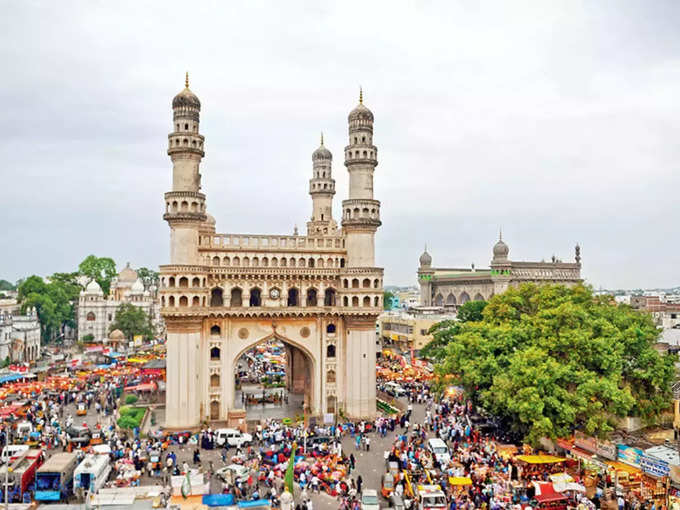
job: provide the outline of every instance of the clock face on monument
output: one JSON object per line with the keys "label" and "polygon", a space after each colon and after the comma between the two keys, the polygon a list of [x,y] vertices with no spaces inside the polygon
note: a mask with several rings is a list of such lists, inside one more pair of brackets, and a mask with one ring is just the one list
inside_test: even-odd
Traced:
{"label": "clock face on monument", "polygon": [[273,299],[278,299],[280,294],[279,290],[277,289],[272,289],[270,292],[270,297]]}

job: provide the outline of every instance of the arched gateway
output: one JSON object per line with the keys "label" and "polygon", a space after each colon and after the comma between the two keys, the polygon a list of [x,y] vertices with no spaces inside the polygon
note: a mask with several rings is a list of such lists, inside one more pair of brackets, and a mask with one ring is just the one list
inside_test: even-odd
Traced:
{"label": "arched gateway", "polygon": [[[204,138],[199,132],[200,102],[187,84],[173,100],[173,130],[169,136],[168,152],[173,162],[172,191],[165,194],[165,218],[171,229],[170,264],[160,267],[162,313],[167,329],[166,428],[192,428],[208,421],[244,426],[245,413],[235,398],[234,368],[244,351],[275,337],[287,346],[290,369],[289,387],[294,391],[303,390],[307,415],[342,412],[351,418],[372,418],[376,413],[375,388],[375,322],[383,307],[383,269],[374,266],[374,236],[380,223],[380,202],[373,198],[373,175],[377,162],[377,149],[373,144],[373,114],[361,101],[349,114],[349,144],[344,154],[349,177],[349,198],[343,201],[342,230],[333,218],[332,205],[336,182],[332,177],[332,155],[323,143],[312,153],[313,171],[308,188],[313,208],[306,235],[280,235],[216,234],[215,221],[206,211],[206,195],[202,192],[199,168],[203,155]],[[286,211],[284,202],[276,210]]]}

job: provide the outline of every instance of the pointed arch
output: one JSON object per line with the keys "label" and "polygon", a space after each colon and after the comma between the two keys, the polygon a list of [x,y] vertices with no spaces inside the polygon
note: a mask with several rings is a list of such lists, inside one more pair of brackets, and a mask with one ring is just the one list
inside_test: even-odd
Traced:
{"label": "pointed arch", "polygon": [[459,302],[461,305],[466,303],[466,302],[470,301],[470,297],[468,293],[464,291],[460,294]]}

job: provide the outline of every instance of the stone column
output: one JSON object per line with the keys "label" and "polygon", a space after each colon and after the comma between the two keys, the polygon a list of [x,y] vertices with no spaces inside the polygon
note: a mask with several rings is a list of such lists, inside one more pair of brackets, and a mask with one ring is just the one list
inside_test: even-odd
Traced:
{"label": "stone column", "polygon": [[201,359],[201,319],[192,318],[166,317],[167,337],[167,372],[166,395],[166,420],[165,427],[170,428],[187,428],[199,426],[201,419],[201,404],[204,399],[205,389],[202,384],[204,378],[202,373],[204,364]]}
{"label": "stone column", "polygon": [[375,317],[348,317],[345,322],[346,334],[346,347],[342,359],[337,362],[338,370],[344,365],[345,381],[345,407],[347,415],[353,418],[373,418],[377,415],[376,404],[376,376]]}

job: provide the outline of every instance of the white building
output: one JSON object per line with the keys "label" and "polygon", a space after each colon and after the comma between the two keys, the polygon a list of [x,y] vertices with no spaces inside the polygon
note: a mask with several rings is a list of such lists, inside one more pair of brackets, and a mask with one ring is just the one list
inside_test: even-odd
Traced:
{"label": "white building", "polygon": [[28,362],[37,360],[40,356],[41,336],[40,324],[35,312],[32,308],[27,315],[16,315],[5,313],[0,313],[0,362],[9,357],[11,362]]}
{"label": "white building", "polygon": [[108,337],[111,324],[115,321],[116,313],[121,304],[129,303],[139,307],[151,318],[152,324],[157,332],[162,330],[162,320],[160,316],[160,309],[156,288],[152,285],[146,290],[142,281],[128,263],[126,267],[112,281],[109,295],[105,296],[99,284],[93,280],[88,283],[86,287],[80,294],[77,311],[78,333],[78,338],[81,342],[86,335],[93,335],[93,342],[105,342]]}

